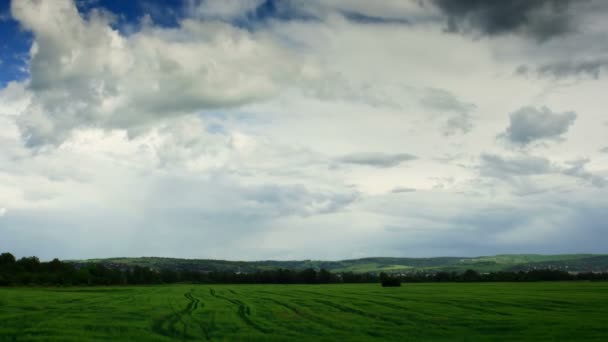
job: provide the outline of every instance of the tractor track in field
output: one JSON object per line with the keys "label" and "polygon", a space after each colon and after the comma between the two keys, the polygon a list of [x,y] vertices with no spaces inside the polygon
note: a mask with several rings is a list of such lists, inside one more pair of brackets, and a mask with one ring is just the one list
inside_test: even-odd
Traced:
{"label": "tractor track in field", "polygon": [[412,298],[404,298],[393,296],[382,296],[382,298],[388,298],[397,300],[401,302],[407,301],[417,303],[419,304],[424,303],[439,305],[443,305],[460,309],[464,309],[469,310],[480,312],[486,314],[491,314],[501,316],[512,316],[511,314],[501,311],[491,309],[484,307],[476,306],[464,303],[460,303],[455,301],[439,300],[419,300]]}
{"label": "tractor track in field", "polygon": [[338,331],[345,331],[345,329],[339,327],[319,317],[309,314],[305,313],[298,309],[298,307],[275,299],[269,298],[263,298],[266,300],[272,302],[289,310],[295,314],[299,318],[330,329]]}
{"label": "tractor track in field", "polygon": [[270,301],[291,311],[297,316],[310,322],[333,330],[342,332],[347,331],[343,326],[337,325],[332,323],[332,322],[310,313],[304,312],[297,307],[299,306],[314,311],[314,307],[310,305],[306,305],[305,301],[300,297],[296,295],[292,295],[285,293],[280,293],[265,291],[255,291],[254,295],[267,294],[271,296],[280,296],[287,300],[300,301],[300,303],[295,305],[289,304],[283,301],[268,297],[262,297],[263,300]]}
{"label": "tractor track in field", "polygon": [[[383,295],[378,297],[380,298],[392,300],[395,300],[401,303],[406,302],[410,302],[418,304],[425,304],[425,303],[438,305],[442,305],[475,311],[480,312],[486,314],[491,314],[501,316],[511,316],[511,314],[504,312],[488,308],[481,306],[477,306],[471,305],[467,303],[461,303],[453,301],[439,300],[421,300],[410,297],[406,298],[395,296],[391,296]],[[392,304],[377,302],[377,304],[386,306],[391,307],[407,309],[408,308]],[[510,306],[517,306],[517,305],[509,303]],[[372,303],[375,301],[365,300]]]}
{"label": "tractor track in field", "polygon": [[[429,313],[421,313],[413,314],[409,313],[410,307],[399,305],[378,300],[365,299],[357,298],[355,293],[348,292],[344,292],[345,296],[343,295],[328,294],[324,294],[324,296],[333,298],[341,300],[360,301],[360,302],[373,304],[387,308],[400,311],[400,317],[407,317],[408,320],[414,322],[419,322],[425,319],[423,316],[429,316]],[[386,299],[395,300],[400,303],[407,299],[399,297],[393,296],[382,296],[378,298]],[[300,291],[306,293],[314,293],[316,292]],[[404,322],[400,320],[400,324],[403,324]],[[432,317],[437,317],[433,313]]]}
{"label": "tractor track in field", "polygon": [[237,299],[229,298],[222,295],[216,293],[214,289],[210,288],[209,290],[211,295],[213,297],[227,301],[237,306],[237,314],[241,319],[244,323],[256,330],[264,334],[272,333],[272,330],[261,326],[254,321],[250,317],[250,307],[241,301]]}
{"label": "tractor track in field", "polygon": [[[337,309],[343,312],[352,313],[357,315],[393,323],[394,324],[404,324],[401,320],[392,319],[377,315],[371,314],[365,311],[336,303],[326,300],[322,300],[321,304]],[[362,300],[358,298],[341,296],[335,295],[323,294],[311,291],[295,290],[298,292],[316,295],[316,296],[329,297],[339,300],[354,300],[386,307],[402,311],[408,309],[405,307],[393,304],[370,300]],[[302,299],[292,295],[280,293],[275,293],[264,291],[258,291],[260,292],[275,295],[281,295],[284,297],[297,300],[301,300]],[[334,325],[328,324],[322,320],[312,320],[312,321],[333,329],[340,329]],[[278,301],[269,298],[267,299],[281,305]],[[311,302],[320,302],[316,299],[312,299]]]}
{"label": "tractor track in field", "polygon": [[[188,304],[181,310],[177,310],[170,302],[171,313],[155,321],[152,326],[153,331],[164,336],[175,338],[189,339],[194,337],[189,335],[187,330],[190,325],[185,319],[189,318],[190,321],[194,321],[191,317],[194,312],[200,307],[202,308],[205,305],[198,298],[193,295],[193,289],[188,292],[184,293],[184,297],[188,300]],[[206,340],[211,340],[209,329],[201,322],[196,322],[201,329]],[[183,331],[179,332],[176,326],[180,321],[184,326]],[[164,328],[165,324],[168,328]]]}
{"label": "tractor track in field", "polygon": [[316,299],[315,302],[322,304],[326,306],[334,308],[342,312],[349,313],[361,316],[366,318],[370,318],[387,322],[398,325],[403,323],[401,321],[392,319],[385,317],[369,313],[365,311],[355,308],[332,302],[332,301]]}

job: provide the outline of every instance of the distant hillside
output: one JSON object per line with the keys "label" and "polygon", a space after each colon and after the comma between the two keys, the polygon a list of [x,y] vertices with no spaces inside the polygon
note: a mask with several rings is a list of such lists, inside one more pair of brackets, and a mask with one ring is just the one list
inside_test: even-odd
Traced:
{"label": "distant hillside", "polygon": [[574,272],[608,271],[608,255],[578,254],[550,255],[522,254],[504,255],[473,257],[398,258],[382,257],[356,259],[336,261],[320,261],[310,260],[288,261],[234,261],[203,259],[185,259],[152,257],[76,260],[68,261],[77,264],[93,262],[116,268],[128,268],[136,266],[143,266],[158,270],[163,269],[199,271],[203,272],[216,271],[252,272],[280,268],[298,270],[309,268],[318,269],[322,268],[334,272],[375,273],[384,272],[395,272],[395,273],[452,271],[459,272],[470,269],[480,272],[513,271],[539,269],[556,269]]}

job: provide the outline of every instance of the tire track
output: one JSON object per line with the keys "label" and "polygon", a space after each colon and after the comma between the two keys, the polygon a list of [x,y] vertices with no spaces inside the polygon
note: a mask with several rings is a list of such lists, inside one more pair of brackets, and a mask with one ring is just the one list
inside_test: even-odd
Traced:
{"label": "tire track", "polygon": [[263,299],[274,303],[279,306],[283,307],[289,310],[294,313],[297,317],[330,329],[343,332],[348,330],[339,327],[323,318],[312,315],[301,311],[298,307],[272,298],[265,298]]}
{"label": "tire track", "polygon": [[[152,330],[161,335],[174,338],[181,338],[183,339],[196,338],[188,334],[188,327],[191,325],[185,320],[194,321],[192,315],[199,307],[204,305],[198,298],[193,295],[193,289],[188,292],[184,293],[184,297],[188,300],[188,304],[181,310],[176,310],[173,305],[174,304],[169,303],[172,313],[169,314],[155,321],[152,326]],[[209,331],[202,322],[197,322],[197,324],[201,329],[206,340],[210,340],[210,336]],[[180,321],[184,326],[183,331],[179,332],[176,326]]]}
{"label": "tire track", "polygon": [[237,299],[229,298],[222,295],[217,294],[215,290],[210,288],[210,292],[211,296],[221,299],[225,300],[237,306],[237,314],[241,319],[245,323],[256,330],[264,334],[272,333],[272,330],[261,326],[255,322],[250,318],[250,307],[241,301]]}
{"label": "tire track", "polygon": [[396,320],[381,316],[369,313],[365,311],[359,309],[325,300],[317,299],[315,302],[331,307],[343,312],[358,315],[366,318],[370,318],[387,322],[398,325],[403,323],[399,320]]}

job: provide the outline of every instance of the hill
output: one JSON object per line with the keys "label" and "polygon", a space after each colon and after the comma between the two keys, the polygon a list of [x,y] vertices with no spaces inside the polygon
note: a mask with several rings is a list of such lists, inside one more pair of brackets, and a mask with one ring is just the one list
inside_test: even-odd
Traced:
{"label": "hill", "polygon": [[190,259],[151,257],[74,260],[68,261],[75,264],[100,263],[110,267],[123,269],[138,266],[148,267],[152,269],[190,270],[203,272],[216,271],[251,272],[281,268],[296,270],[301,270],[309,268],[317,269],[324,269],[335,272],[373,273],[386,272],[400,273],[453,271],[458,272],[471,269],[481,272],[510,271],[524,271],[536,269],[554,269],[572,272],[593,272],[608,271],[608,255],[577,254],[544,255],[532,254],[516,254],[474,257],[444,257],[422,258],[402,258],[378,257],[333,261],[307,260],[281,261],[268,260],[264,261],[236,261],[205,259]]}

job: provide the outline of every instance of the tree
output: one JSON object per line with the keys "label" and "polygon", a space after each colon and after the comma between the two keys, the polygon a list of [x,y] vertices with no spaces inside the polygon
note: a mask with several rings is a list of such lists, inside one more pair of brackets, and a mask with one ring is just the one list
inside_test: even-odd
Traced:
{"label": "tree", "polygon": [[479,273],[471,269],[467,269],[462,275],[462,280],[466,282],[471,282],[480,281],[480,277]]}
{"label": "tree", "polygon": [[383,287],[400,287],[401,285],[401,280],[397,277],[388,274],[384,272],[380,272],[380,277],[381,283]]}
{"label": "tree", "polygon": [[332,274],[328,271],[324,269],[321,269],[318,274],[319,283],[330,283],[332,279]]}
{"label": "tree", "polygon": [[15,257],[10,253],[3,253],[1,254],[0,255],[0,266],[6,265],[10,265],[15,263],[16,261]]}
{"label": "tree", "polygon": [[310,268],[307,268],[309,269],[306,269],[301,272],[300,273],[301,280],[305,283],[316,283],[317,273],[314,269]]}
{"label": "tree", "polygon": [[40,261],[37,257],[33,256],[29,257],[24,257],[20,259],[16,263],[23,267],[25,271],[30,272],[34,272],[38,270],[40,265]]}

